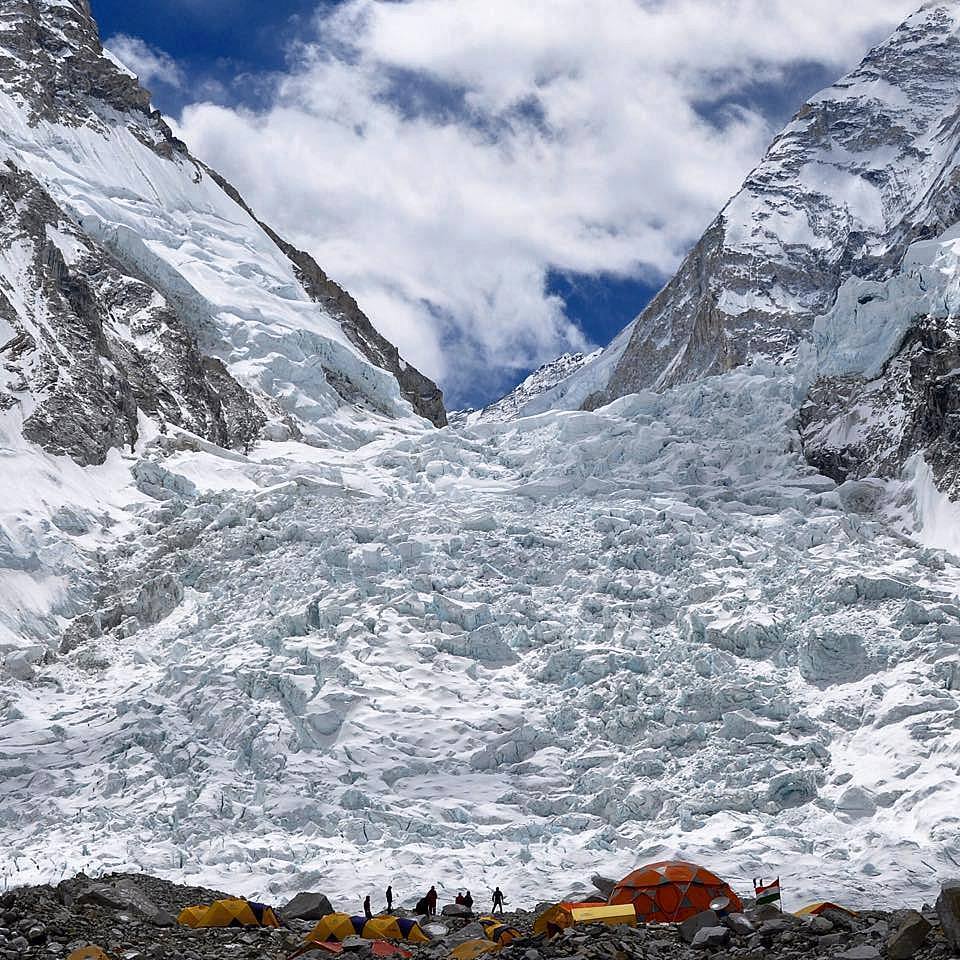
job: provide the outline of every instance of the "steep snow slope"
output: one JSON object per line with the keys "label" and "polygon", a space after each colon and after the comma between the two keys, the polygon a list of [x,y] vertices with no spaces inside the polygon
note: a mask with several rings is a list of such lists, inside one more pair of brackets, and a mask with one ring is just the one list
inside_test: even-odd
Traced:
{"label": "steep snow slope", "polygon": [[[263,443],[248,457],[231,454],[175,430],[149,444],[135,470],[140,487],[164,500],[140,507],[139,525],[103,561],[103,589],[91,613],[68,626],[58,653],[4,681],[0,733],[4,798],[0,818],[8,883],[84,869],[142,867],[275,897],[306,885],[358,894],[390,878],[406,902],[427,882],[504,885],[515,903],[567,891],[574,878],[621,871],[661,854],[684,851],[739,879],[774,869],[790,892],[876,902],[915,901],[960,856],[953,783],[959,752],[956,691],[960,686],[960,618],[956,558],[903,537],[883,511],[911,518],[912,489],[855,481],[838,487],[805,464],[794,424],[795,378],[785,369],[762,364],[703,382],[628,397],[596,412],[559,413],[439,432],[404,428],[352,452]],[[920,475],[918,508],[929,518],[940,508]]]}
{"label": "steep snow slope", "polygon": [[454,426],[473,425],[485,422],[501,421],[544,411],[538,408],[540,399],[544,394],[551,393],[561,383],[586,364],[596,359],[601,351],[598,350],[586,355],[580,352],[564,354],[554,360],[544,364],[528,376],[514,389],[498,400],[478,410],[472,408],[453,413],[450,417],[450,424]]}
{"label": "steep snow slope", "polygon": [[804,105],[689,254],[670,283],[594,364],[585,367],[557,390],[553,403],[562,408],[590,407],[645,387],[657,388],[735,367],[754,354],[776,357],[790,356],[817,317],[832,307],[839,287],[850,276],[881,281],[897,270],[909,243],[937,236],[960,218],[960,194],[957,187],[957,151],[960,144],[960,5],[954,0],[927,3],[888,40],[869,53],[858,68]]}

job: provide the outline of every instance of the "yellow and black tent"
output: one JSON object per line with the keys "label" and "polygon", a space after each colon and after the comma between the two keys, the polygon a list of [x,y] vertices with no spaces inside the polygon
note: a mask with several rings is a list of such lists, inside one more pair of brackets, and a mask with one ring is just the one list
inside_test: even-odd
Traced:
{"label": "yellow and black tent", "polygon": [[184,908],[178,916],[178,923],[192,928],[257,926],[262,927],[276,927],[280,926],[272,908],[263,904],[240,899],[214,901],[211,905],[197,905]]}
{"label": "yellow and black tent", "polygon": [[488,915],[479,917],[477,922],[483,927],[485,938],[501,946],[505,946],[514,940],[519,939],[522,935],[520,931],[506,924],[492,916]]}
{"label": "yellow and black tent", "polygon": [[499,953],[503,947],[489,940],[472,939],[464,942],[453,948],[450,953],[451,960],[476,960],[486,954]]}
{"label": "yellow and black tent", "polygon": [[401,917],[389,916],[375,917],[369,920],[362,916],[352,916],[342,913],[332,913],[321,919],[307,936],[309,942],[339,942],[351,936],[358,936],[366,939],[405,940],[410,942],[425,943],[430,939],[417,921]]}
{"label": "yellow and black tent", "polygon": [[636,912],[633,904],[610,905],[590,902],[580,903],[562,902],[549,908],[539,915],[534,924],[533,930],[534,934],[545,933],[552,936],[568,927],[580,924],[600,923],[608,925],[618,925],[623,924],[636,925],[637,921]]}

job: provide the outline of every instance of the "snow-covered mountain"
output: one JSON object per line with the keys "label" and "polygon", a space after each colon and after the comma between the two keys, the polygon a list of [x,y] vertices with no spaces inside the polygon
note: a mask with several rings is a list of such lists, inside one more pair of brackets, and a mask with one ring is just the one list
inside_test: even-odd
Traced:
{"label": "snow-covered mountain", "polygon": [[[440,402],[312,262],[260,225],[234,192],[171,137],[132,78],[103,55],[82,0],[18,0],[0,6],[0,193],[0,319],[6,338],[0,452],[0,884],[17,884],[77,871],[144,869],[272,899],[305,887],[358,896],[390,880],[405,906],[433,882],[442,890],[500,884],[516,906],[565,893],[596,871],[616,877],[643,862],[678,852],[711,865],[747,893],[752,875],[780,873],[787,895],[865,904],[918,902],[960,863],[955,781],[960,757],[960,510],[937,491],[937,465],[913,454],[903,476],[890,476],[926,430],[949,441],[957,269],[944,104],[957,96],[954,4],[930,5],[856,71],[884,70],[816,98],[727,211],[651,312],[568,377],[549,364],[492,415],[437,429],[413,411],[442,423]],[[663,372],[595,411],[569,409],[620,382],[631,356],[657,366]],[[763,357],[731,371],[736,330]],[[877,189],[883,218],[901,202],[900,225],[882,229],[864,181]],[[759,295],[744,278],[764,257],[772,265]],[[825,161],[807,169],[818,115]],[[862,449],[859,467],[829,452]],[[837,481],[854,468],[888,476]]]}
{"label": "snow-covered mountain", "polygon": [[[896,327],[906,342],[884,340],[885,358],[869,345],[871,370],[837,370],[812,386],[811,401],[804,412],[804,440],[810,460],[836,477],[898,474],[910,455],[925,449],[940,483],[956,491],[952,464],[958,454],[951,424],[956,402],[949,398],[956,311],[931,307],[921,285],[944,271],[947,260],[941,257],[914,291],[895,278],[910,274],[927,254],[907,255],[912,243],[937,239],[960,219],[960,6],[953,0],[925,4],[847,76],[809,100],[774,141],[767,154],[720,213],[662,291],[595,361],[556,388],[549,401],[560,408],[593,407],[643,388],[658,389],[737,367],[757,355],[789,361],[810,337],[814,321],[835,309],[833,325],[869,327],[892,295],[905,296],[897,308],[910,316]],[[885,362],[896,356],[896,371],[914,370],[881,377]]]}
{"label": "snow-covered mountain", "polygon": [[474,425],[479,423],[502,421],[541,412],[539,399],[549,393],[552,399],[554,389],[578,370],[598,357],[600,350],[587,354],[580,352],[564,354],[552,361],[547,362],[525,378],[519,385],[498,400],[480,409],[471,408],[450,413],[449,421],[452,426]]}
{"label": "snow-covered mountain", "polygon": [[87,0],[17,0],[0,6],[0,345],[6,374],[0,388],[3,427],[82,464],[104,463],[109,449],[137,443],[142,419],[181,426],[227,447],[247,448],[258,436],[301,436],[323,443],[331,436],[364,438],[368,410],[394,419],[419,413],[439,424],[446,422],[438,388],[403,361],[362,314],[354,301],[324,275],[315,263],[258,222],[234,190],[175,139],[134,77],[102,51]]}

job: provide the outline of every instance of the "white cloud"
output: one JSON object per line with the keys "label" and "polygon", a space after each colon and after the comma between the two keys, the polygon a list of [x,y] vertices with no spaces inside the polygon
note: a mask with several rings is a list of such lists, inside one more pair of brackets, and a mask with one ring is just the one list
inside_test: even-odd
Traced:
{"label": "white cloud", "polygon": [[143,85],[149,89],[150,84],[158,81],[179,89],[183,87],[185,82],[185,75],[178,63],[168,54],[161,50],[152,47],[140,38],[124,34],[118,34],[109,38],[104,44],[111,53],[132,72],[137,75]]}
{"label": "white cloud", "polygon": [[762,154],[773,132],[763,114],[743,106],[726,108],[705,119],[696,105],[732,97],[759,81],[776,87],[789,65],[816,60],[838,74],[858,61],[865,49],[912,9],[914,0],[657,0],[406,0],[349,0],[316,20],[316,39],[300,48],[269,109],[256,113],[199,103],[186,109],[179,124],[192,149],[230,177],[263,218],[313,252],[325,270],[346,286],[411,361],[439,379],[455,398],[477,381],[490,385],[567,348],[585,345],[585,338],[543,288],[548,268],[663,278]]}

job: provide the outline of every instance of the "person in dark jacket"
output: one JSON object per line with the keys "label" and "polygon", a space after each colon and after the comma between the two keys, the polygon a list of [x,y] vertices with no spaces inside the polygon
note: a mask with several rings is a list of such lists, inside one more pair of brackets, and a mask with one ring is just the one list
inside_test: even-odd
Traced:
{"label": "person in dark jacket", "polygon": [[385,894],[386,904],[386,908],[388,912],[392,912],[393,906],[392,908],[393,898],[392,885],[388,885]]}
{"label": "person in dark jacket", "polygon": [[371,899],[369,893],[364,900],[363,905],[365,918],[369,920],[373,917],[371,906]]}
{"label": "person in dark jacket", "polygon": [[434,885],[432,885],[426,896],[428,911],[428,915],[435,916],[437,912],[437,905],[438,895]]}
{"label": "person in dark jacket", "polygon": [[503,912],[504,896],[498,885],[493,892],[493,912],[499,911],[502,915]]}
{"label": "person in dark jacket", "polygon": [[463,904],[468,910],[472,911],[473,903],[473,899],[471,893],[467,889],[463,897]]}

